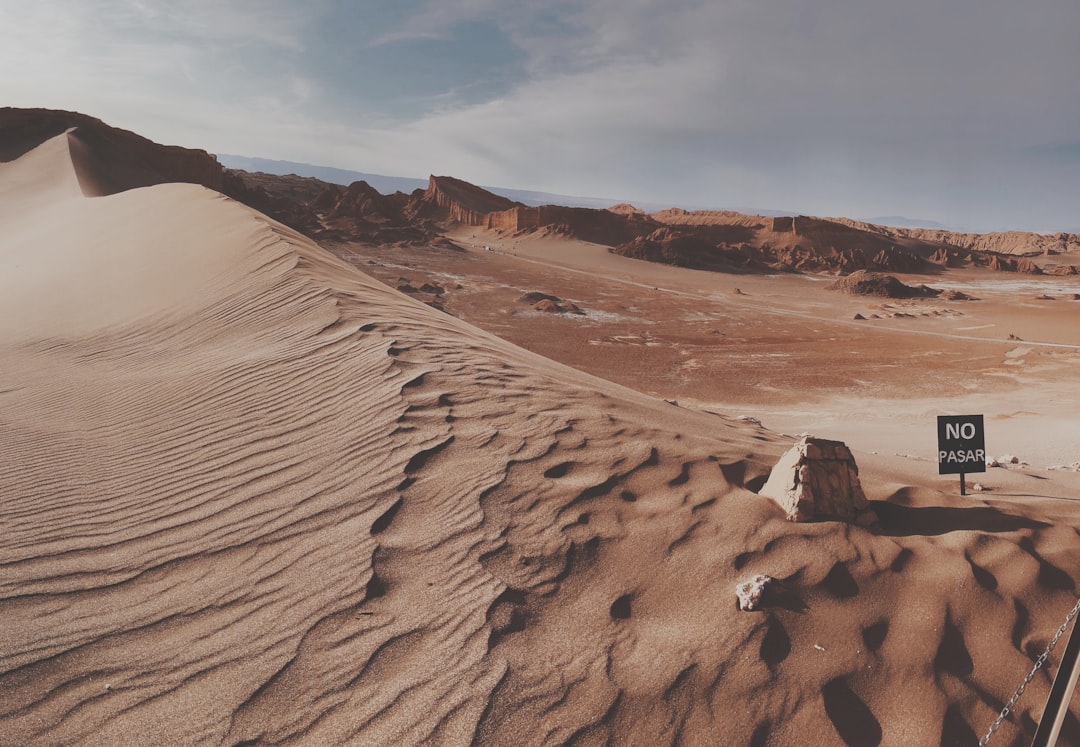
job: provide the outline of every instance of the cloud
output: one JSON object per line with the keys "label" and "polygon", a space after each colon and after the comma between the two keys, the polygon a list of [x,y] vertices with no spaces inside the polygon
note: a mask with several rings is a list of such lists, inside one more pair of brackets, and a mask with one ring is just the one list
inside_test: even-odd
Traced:
{"label": "cloud", "polygon": [[471,106],[433,111],[395,131],[391,140],[411,142],[410,161],[442,164],[441,170],[475,174],[478,179],[558,191],[587,190],[610,194],[721,200],[729,204],[787,205],[816,212],[894,212],[902,203],[945,220],[976,221],[1000,220],[1006,201],[1017,222],[1036,221],[1037,202],[1060,203],[1050,189],[1076,196],[1076,187],[1059,181],[1039,184],[1040,174],[1013,164],[1010,154],[1026,143],[1060,139],[1080,127],[1080,98],[1076,76],[1080,54],[1067,37],[1080,23],[1077,5],[1049,0],[1034,7],[995,2],[981,4],[977,12],[957,0],[881,5],[836,0],[824,3],[594,3],[579,11],[563,10],[562,22],[575,28],[570,40],[529,33],[529,23],[509,31],[530,56],[530,76],[507,95]]}
{"label": "cloud", "polygon": [[915,212],[946,223],[1062,221],[1063,203],[1076,200],[1075,172],[1061,167],[1062,150],[1024,151],[1039,144],[1070,143],[1080,129],[1080,53],[1071,36],[1080,25],[1080,6],[1072,0],[1037,0],[1021,5],[1003,0],[917,0],[889,4],[850,0],[712,0],[595,0],[591,2],[503,0],[431,0],[354,4],[334,0],[205,2],[43,0],[11,11],[19,21],[0,26],[0,64],[25,73],[0,81],[7,103],[80,109],[160,139],[218,150],[415,176],[438,172],[509,186],[700,204],[746,204],[836,214]]}

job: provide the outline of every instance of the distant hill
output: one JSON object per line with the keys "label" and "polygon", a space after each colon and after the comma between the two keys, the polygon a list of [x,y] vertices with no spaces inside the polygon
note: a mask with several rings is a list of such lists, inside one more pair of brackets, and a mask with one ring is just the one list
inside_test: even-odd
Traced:
{"label": "distant hill", "polygon": [[[893,227],[842,218],[750,215],[733,211],[667,209],[650,213],[627,203],[600,209],[557,204],[529,205],[450,176],[430,176],[425,189],[383,195],[366,180],[355,180],[347,187],[307,176],[229,170],[227,175],[241,184],[240,199],[283,222],[322,240],[407,244],[434,242],[450,224],[495,230],[508,236],[526,233],[560,234],[608,246],[612,252],[633,258],[688,267],[739,273],[780,271],[849,273],[857,270],[916,273],[940,272],[944,267],[981,267],[1012,272],[1040,273],[1044,270],[1029,257],[1080,251],[1078,237],[1066,233],[1049,236],[1018,232],[991,234],[962,234],[938,229]],[[1077,274],[1073,266],[1046,264],[1046,273]]]}
{"label": "distant hill", "polygon": [[867,223],[877,224],[891,227],[904,228],[913,228],[932,229],[946,231],[956,230],[946,225],[932,220],[911,218],[892,215],[894,216],[879,216],[866,219]]}
{"label": "distant hill", "polygon": [[[400,191],[407,194],[417,189],[427,190],[429,179],[380,175],[297,162],[277,160],[226,154],[217,154],[218,161],[228,168],[278,175],[295,175],[316,178],[329,183],[347,186],[358,181],[364,181],[384,195]],[[484,186],[486,190],[514,201],[531,206],[554,204],[575,207],[602,209],[618,203],[619,199],[575,196],[500,187]],[[653,206],[644,206],[649,210]]]}
{"label": "distant hill", "polygon": [[[417,189],[428,189],[429,179],[382,175],[298,162],[260,158],[230,154],[217,154],[218,161],[227,168],[280,176],[294,175],[315,178],[328,183],[346,186],[358,181],[364,181],[385,196],[399,191],[408,194]],[[629,201],[621,198],[593,197],[480,185],[488,191],[531,207],[547,205],[601,209]],[[795,211],[728,206],[727,210],[743,213],[773,217],[797,215]],[[656,212],[675,207],[670,202],[633,201],[633,205],[645,212]],[[941,227],[931,222],[917,222],[918,227],[937,228]],[[685,209],[696,210],[707,209],[702,205],[683,205]]]}
{"label": "distant hill", "polygon": [[384,195],[400,192],[408,194],[417,189],[426,189],[429,180],[366,173],[296,162],[251,157],[227,154],[217,154],[218,161],[227,168],[284,176],[293,174],[305,177],[312,177],[328,183],[346,186],[358,181],[364,181]]}

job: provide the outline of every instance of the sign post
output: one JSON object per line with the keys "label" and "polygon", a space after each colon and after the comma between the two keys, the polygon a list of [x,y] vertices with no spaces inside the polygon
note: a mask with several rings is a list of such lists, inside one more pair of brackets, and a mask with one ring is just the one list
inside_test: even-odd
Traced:
{"label": "sign post", "polygon": [[938,416],[938,454],[939,474],[960,474],[960,494],[966,496],[965,473],[986,472],[986,457],[983,415]]}

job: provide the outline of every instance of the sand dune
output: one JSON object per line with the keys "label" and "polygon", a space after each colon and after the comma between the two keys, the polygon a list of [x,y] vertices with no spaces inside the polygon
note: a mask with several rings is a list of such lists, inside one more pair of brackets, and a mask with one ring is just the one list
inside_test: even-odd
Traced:
{"label": "sand dune", "polygon": [[[74,133],[53,138],[0,170],[0,620],[0,744],[541,744],[926,745],[971,743],[988,726],[1074,602],[1079,569],[1074,511],[1068,502],[960,501],[878,469],[864,470],[863,484],[883,524],[876,533],[837,522],[792,525],[772,502],[752,492],[790,441],[751,423],[685,410],[548,361],[384,287],[277,223],[200,185],[166,184],[95,197],[83,194],[92,156]],[[1024,743],[1042,707],[1050,680],[1040,674],[994,743]],[[782,579],[784,594],[762,612],[736,611],[733,586],[758,572]],[[1077,744],[1080,724],[1070,716],[1065,736]]]}

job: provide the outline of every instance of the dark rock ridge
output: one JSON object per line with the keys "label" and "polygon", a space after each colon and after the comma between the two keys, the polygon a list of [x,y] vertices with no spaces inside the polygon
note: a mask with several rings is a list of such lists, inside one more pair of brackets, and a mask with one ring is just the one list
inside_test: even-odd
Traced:
{"label": "dark rock ridge", "polygon": [[872,224],[839,217],[836,221],[863,230],[894,238],[906,238],[941,244],[970,251],[1023,256],[1050,255],[1065,252],[1080,251],[1080,234],[1061,233],[1051,234],[1040,234],[1018,231],[994,232],[980,234],[955,232],[942,229],[895,227]]}
{"label": "dark rock ridge", "polygon": [[615,253],[627,257],[695,269],[731,272],[766,271],[770,266],[763,261],[763,253],[747,244],[736,245],[714,242],[697,232],[680,231],[669,227],[662,227],[655,230],[647,236],[639,237],[611,249]]}
{"label": "dark rock ridge", "polygon": [[918,286],[909,286],[893,276],[880,273],[869,272],[865,270],[858,270],[840,279],[829,285],[826,289],[852,295],[883,297],[896,299],[936,297],[940,295],[941,291],[924,285]]}
{"label": "dark rock ridge", "polygon": [[584,315],[585,311],[572,302],[562,299],[557,296],[537,291],[528,291],[518,298],[518,302],[530,304],[534,310],[550,313]]}

